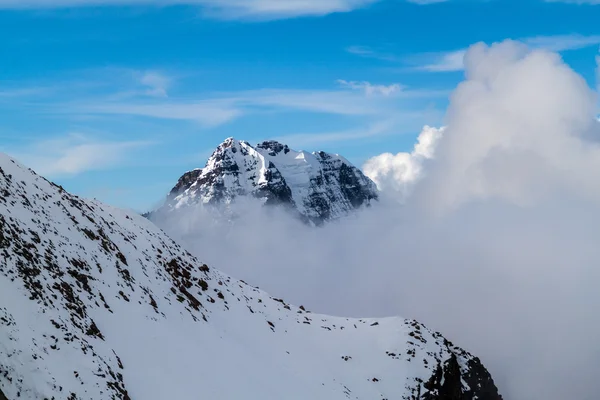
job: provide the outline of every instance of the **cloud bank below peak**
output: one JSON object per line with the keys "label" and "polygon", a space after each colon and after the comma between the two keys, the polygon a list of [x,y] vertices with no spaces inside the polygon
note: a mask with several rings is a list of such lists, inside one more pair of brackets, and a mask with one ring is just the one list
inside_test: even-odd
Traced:
{"label": "cloud bank below peak", "polygon": [[[464,343],[488,366],[504,397],[514,399],[595,400],[599,363],[600,318],[597,312],[600,251],[597,244],[600,228],[600,128],[596,113],[597,93],[555,53],[531,49],[523,43],[508,41],[490,46],[478,44],[467,50],[465,79],[453,92],[443,129],[425,128],[412,152],[381,156],[367,162],[366,172],[392,195],[411,189],[402,206],[388,201],[357,216],[317,230],[305,229],[283,218],[249,212],[233,230],[225,226],[226,244],[208,223],[193,223],[195,214],[183,219],[185,225],[166,230],[182,236],[182,241],[213,265],[294,302],[310,300],[309,308],[349,316],[374,314],[412,316]],[[261,237],[255,236],[256,226],[261,226]]]}

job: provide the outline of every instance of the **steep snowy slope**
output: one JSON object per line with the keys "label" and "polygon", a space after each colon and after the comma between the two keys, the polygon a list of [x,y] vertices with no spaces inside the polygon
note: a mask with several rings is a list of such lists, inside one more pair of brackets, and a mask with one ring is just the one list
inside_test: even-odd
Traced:
{"label": "steep snowy slope", "polygon": [[492,379],[479,360],[417,322],[398,318],[356,320],[318,315],[273,298],[258,289],[232,279],[198,261],[148,221],[138,215],[71,195],[0,153],[0,394],[10,399],[140,399],[145,400],[186,399],[303,399],[463,399],[500,400]]}
{"label": "steep snowy slope", "polygon": [[322,152],[311,153],[293,151],[287,146],[275,141],[264,142],[254,147],[247,142],[229,138],[216,149],[203,169],[197,169],[184,174],[170,193],[166,204],[160,211],[167,211],[191,205],[204,204],[213,204],[230,205],[237,196],[252,196],[261,200],[266,204],[278,204],[288,206],[305,219],[317,224],[344,216],[378,198],[377,186],[359,170],[343,157]]}

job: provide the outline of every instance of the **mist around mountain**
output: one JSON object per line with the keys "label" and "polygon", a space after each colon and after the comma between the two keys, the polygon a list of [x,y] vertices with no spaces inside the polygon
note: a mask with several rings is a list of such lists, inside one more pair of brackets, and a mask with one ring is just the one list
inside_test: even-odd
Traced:
{"label": "mist around mountain", "polygon": [[0,153],[0,326],[0,396],[12,399],[195,399],[202,397],[225,399],[255,398],[270,399],[347,399],[400,398],[404,399],[501,400],[495,384],[480,360],[417,321],[399,318],[359,319],[326,316],[295,306],[203,264],[146,219],[134,213],[76,197]]}
{"label": "mist around mountain", "polygon": [[600,278],[600,252],[594,238],[600,236],[600,158],[597,92],[556,53],[530,49],[521,43],[509,41],[488,46],[479,43],[467,51],[465,79],[453,93],[443,128],[426,127],[412,151],[376,155],[365,164],[364,171],[381,189],[377,204],[314,229],[306,226],[277,209],[245,204],[234,224],[218,224],[201,212],[182,213],[174,222],[160,226],[193,253],[226,272],[257,285],[275,295],[326,313],[351,317],[404,315],[437,327],[482,358],[504,397],[529,400],[596,399],[595,381],[600,369],[596,339],[600,334],[600,322],[595,306],[600,300],[595,284]]}

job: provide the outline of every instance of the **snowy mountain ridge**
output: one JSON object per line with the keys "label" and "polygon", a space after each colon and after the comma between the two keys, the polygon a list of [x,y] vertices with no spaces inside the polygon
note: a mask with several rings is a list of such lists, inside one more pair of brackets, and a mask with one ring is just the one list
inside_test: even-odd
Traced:
{"label": "snowy mountain ridge", "polygon": [[318,315],[286,303],[201,263],[150,222],[135,213],[75,197],[0,153],[0,398],[33,400],[44,399],[157,399],[245,399],[389,399],[501,400],[493,381],[479,360],[416,321],[398,318],[352,319]]}
{"label": "snowy mountain ridge", "polygon": [[321,152],[294,151],[287,146],[276,141],[266,141],[254,146],[245,141],[228,138],[214,151],[204,168],[190,171],[183,175],[170,193],[161,211],[175,210],[200,204],[229,205],[235,201],[236,197],[249,196],[259,199],[266,205],[282,205],[290,208],[307,221],[317,224],[342,217],[361,207],[369,206],[373,200],[378,200],[378,191],[376,185],[357,168],[340,155]]}

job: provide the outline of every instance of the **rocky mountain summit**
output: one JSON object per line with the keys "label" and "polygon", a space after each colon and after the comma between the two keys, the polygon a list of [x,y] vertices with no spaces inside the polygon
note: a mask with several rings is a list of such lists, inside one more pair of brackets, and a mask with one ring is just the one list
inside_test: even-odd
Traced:
{"label": "rocky mountain summit", "polygon": [[71,400],[130,399],[157,400],[170,399],[189,400],[202,398],[228,400],[256,398],[267,400],[294,399],[363,400],[382,399],[501,400],[492,378],[479,359],[418,322],[401,318],[353,319],[319,315],[276,298],[205,265],[174,242],[148,220],[136,214],[74,196],[0,153],[0,398],[11,400],[67,399]]}
{"label": "rocky mountain summit", "polygon": [[245,141],[241,141],[230,138],[219,145],[203,168],[186,172],[179,180],[168,196],[166,203],[158,212],[167,212],[191,206],[206,205],[230,205],[239,197],[249,196],[258,199],[266,205],[279,205],[290,209],[306,221],[317,225],[345,216],[358,209],[368,206],[379,197],[376,185],[357,168],[344,158],[338,155],[321,152],[310,153],[303,151],[294,151],[287,146],[276,141],[266,141],[254,146]]}

